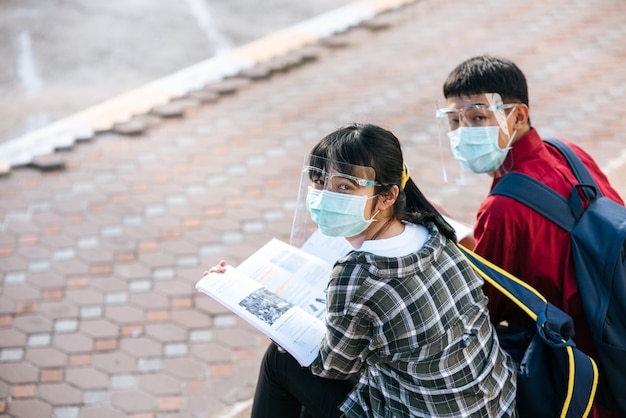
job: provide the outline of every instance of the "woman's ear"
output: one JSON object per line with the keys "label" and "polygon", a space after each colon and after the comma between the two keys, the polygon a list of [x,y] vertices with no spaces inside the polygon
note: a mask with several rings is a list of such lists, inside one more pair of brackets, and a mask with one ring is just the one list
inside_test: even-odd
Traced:
{"label": "woman's ear", "polygon": [[399,187],[396,185],[392,185],[389,189],[382,193],[381,193],[377,203],[377,210],[383,211],[394,205],[398,197],[399,193]]}

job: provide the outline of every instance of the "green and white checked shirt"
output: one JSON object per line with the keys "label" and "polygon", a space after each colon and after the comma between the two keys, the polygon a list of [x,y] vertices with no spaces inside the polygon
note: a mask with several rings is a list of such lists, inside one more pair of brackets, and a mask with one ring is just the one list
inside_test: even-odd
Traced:
{"label": "green and white checked shirt", "polygon": [[320,354],[311,366],[312,373],[326,378],[345,379],[351,374],[361,373],[360,381],[340,407],[347,417],[516,417],[515,402],[516,380],[513,362],[500,348],[495,331],[488,318],[487,300],[482,291],[482,281],[464,260],[454,245],[438,232],[431,223],[427,242],[419,251],[400,257],[382,257],[367,252],[353,251],[337,261],[329,283],[327,297],[326,338],[322,341]]}

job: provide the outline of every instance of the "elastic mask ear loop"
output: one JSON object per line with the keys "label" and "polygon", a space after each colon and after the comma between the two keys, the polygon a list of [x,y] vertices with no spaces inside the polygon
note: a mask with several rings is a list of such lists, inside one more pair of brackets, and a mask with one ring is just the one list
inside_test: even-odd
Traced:
{"label": "elastic mask ear loop", "polygon": [[[516,128],[509,137],[508,143],[504,149],[510,149],[514,138],[517,132]],[[516,104],[511,111],[511,113],[507,116],[506,120],[508,121],[508,118],[511,116],[518,106],[518,104]]]}
{"label": "elastic mask ear loop", "polygon": [[[378,215],[380,212],[380,210],[377,210],[368,221],[371,222],[379,221],[376,219],[374,219],[376,215]],[[367,200],[373,199],[374,198],[381,195],[379,193],[368,197]]]}
{"label": "elastic mask ear loop", "polygon": [[511,147],[512,142],[514,137],[515,137],[517,130],[514,130],[512,134],[509,136],[509,140],[507,144],[504,149],[510,149]]}
{"label": "elastic mask ear loop", "polygon": [[380,210],[377,210],[375,213],[368,221],[373,222],[377,221],[379,220],[375,219],[375,216],[379,214],[380,212]]}

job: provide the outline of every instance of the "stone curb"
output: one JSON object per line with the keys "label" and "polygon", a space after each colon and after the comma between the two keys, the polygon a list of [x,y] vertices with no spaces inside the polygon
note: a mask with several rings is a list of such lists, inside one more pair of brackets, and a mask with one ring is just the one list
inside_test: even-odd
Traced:
{"label": "stone curb", "polygon": [[35,157],[53,153],[58,149],[71,147],[78,141],[91,139],[96,133],[109,130],[117,123],[127,122],[134,116],[148,114],[153,108],[182,97],[211,83],[215,83],[276,57],[312,44],[348,29],[383,12],[391,10],[416,1],[417,0],[360,0],[276,32],[217,56],[206,60],[74,114],[40,129],[0,144],[0,166],[4,168],[4,174],[8,173],[12,167],[30,164]]}

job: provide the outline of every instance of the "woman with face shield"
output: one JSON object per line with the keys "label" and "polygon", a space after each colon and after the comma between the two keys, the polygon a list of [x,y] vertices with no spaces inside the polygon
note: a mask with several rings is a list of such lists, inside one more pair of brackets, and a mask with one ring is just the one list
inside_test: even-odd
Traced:
{"label": "woman with face shield", "polygon": [[[353,249],[335,262],[327,289],[326,337],[321,342],[319,356],[305,369],[273,343],[269,346],[262,363],[251,417],[412,417],[425,416],[448,417],[516,417],[514,365],[501,349],[486,309],[487,300],[482,291],[482,281],[465,261],[455,245],[455,232],[423,195],[410,177],[398,140],[391,132],[374,125],[350,124],[328,135],[315,146],[305,161],[306,208],[322,234],[346,239]],[[219,264],[210,271],[221,271]]]}

